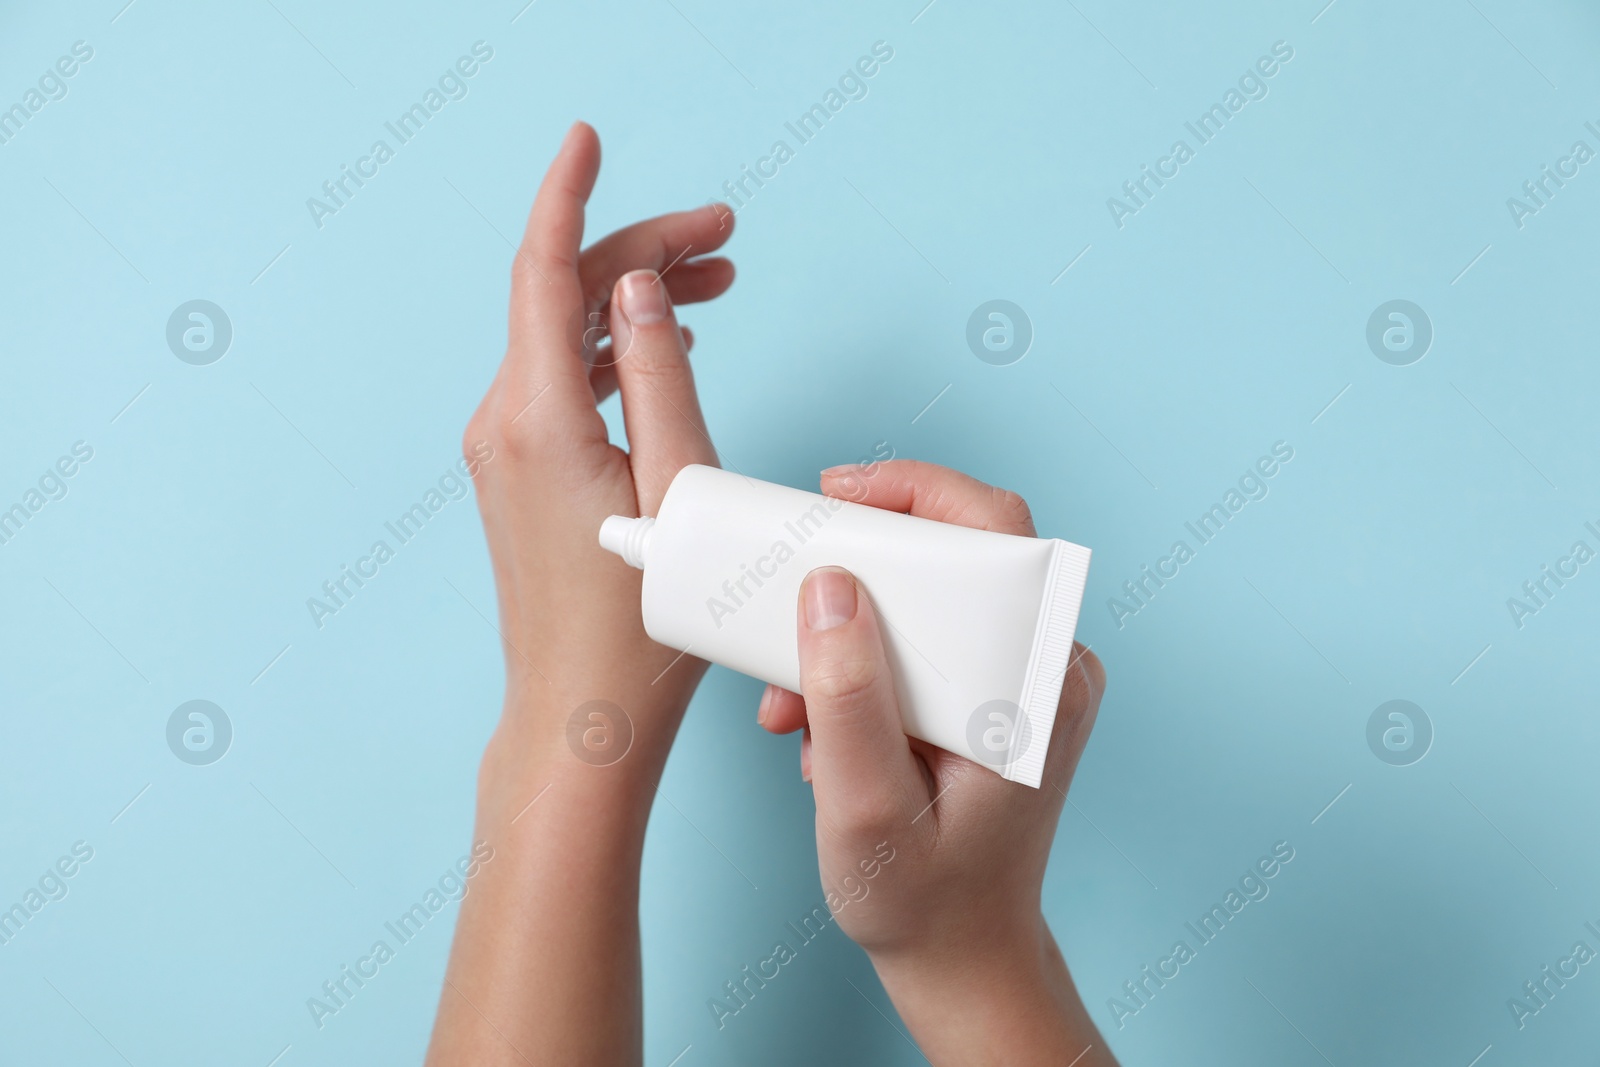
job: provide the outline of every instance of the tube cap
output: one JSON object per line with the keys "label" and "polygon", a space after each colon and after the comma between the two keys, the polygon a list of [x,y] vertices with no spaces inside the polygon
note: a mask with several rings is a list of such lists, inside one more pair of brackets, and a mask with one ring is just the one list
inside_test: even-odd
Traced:
{"label": "tube cap", "polygon": [[644,569],[649,537],[656,520],[652,517],[635,518],[622,515],[611,515],[602,522],[599,532],[599,543],[602,548],[618,555],[629,565],[639,569]]}

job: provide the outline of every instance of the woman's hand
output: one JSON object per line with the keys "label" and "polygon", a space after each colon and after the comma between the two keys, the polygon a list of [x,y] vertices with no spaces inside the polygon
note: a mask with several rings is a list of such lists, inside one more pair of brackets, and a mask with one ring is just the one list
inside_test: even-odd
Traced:
{"label": "woman's hand", "polygon": [[[1106,679],[1096,656],[1079,646],[1067,671],[1040,789],[1006,781],[985,767],[905,736],[870,593],[840,568],[822,568],[807,577],[798,602],[802,696],[769,686],[758,716],[764,727],[778,734],[804,728],[800,773],[814,784],[820,876],[841,928],[867,951],[896,1007],[934,1063],[1075,1065],[1091,1067],[1115,1063],[1083,1008],[1041,912],[1040,890],[1065,792],[1091,729]],[[946,469],[922,463],[891,460],[866,477],[843,468],[823,474],[822,491],[886,509],[1011,534],[1034,536],[1032,520],[1022,498]]]}
{"label": "woman's hand", "polygon": [[[672,304],[714,299],[732,285],[733,267],[725,258],[692,259],[723,244],[731,232],[732,212],[710,207],[655,218],[615,232],[580,253],[585,206],[599,169],[599,142],[592,128],[574,124],[541,186],[513,265],[508,349],[497,376],[467,427],[463,447],[468,459],[478,459],[477,494],[494,568],[507,669],[506,710],[495,756],[509,760],[565,752],[567,716],[590,700],[605,700],[623,709],[634,729],[630,759],[641,770],[659,768],[705,664],[688,658],[672,666],[677,653],[649,640],[640,618],[640,574],[597,547],[597,530],[606,515],[653,515],[674,474],[686,464],[718,462],[700,410],[687,354],[689,338],[676,322]],[[611,444],[595,403],[620,388],[630,452]],[[481,462],[485,441],[494,458]],[[610,342],[596,345],[609,326]]]}
{"label": "woman's hand", "polygon": [[[580,122],[569,131],[541,186],[513,265],[508,349],[494,381],[467,427],[463,448],[471,464],[495,576],[507,672],[504,713],[480,765],[474,875],[464,896],[429,1057],[429,1064],[639,1063],[641,1053],[638,885],[643,838],[655,787],[685,708],[706,665],[650,641],[640,616],[641,574],[598,547],[598,529],[608,514],[653,515],[674,475],[684,464],[716,464],[686,357],[690,338],[677,324],[672,305],[715,298],[731,285],[734,270],[725,258],[693,259],[720,246],[731,233],[732,212],[712,207],[662,216],[620,230],[581,251],[585,207],[599,170],[599,143],[594,131]],[[611,444],[596,402],[620,389],[630,452]],[[595,344],[609,326],[610,344]]]}

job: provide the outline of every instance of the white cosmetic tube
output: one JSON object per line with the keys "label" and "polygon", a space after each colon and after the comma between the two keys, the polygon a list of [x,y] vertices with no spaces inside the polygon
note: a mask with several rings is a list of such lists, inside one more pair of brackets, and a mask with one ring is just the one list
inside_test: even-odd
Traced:
{"label": "white cosmetic tube", "polygon": [[712,467],[691,464],[675,476],[655,517],[609,516],[600,529],[599,544],[643,571],[642,614],[646,632],[656,641],[796,692],[801,691],[797,641],[797,601],[804,577],[819,566],[840,566],[853,574],[876,608],[905,733],[982,763],[1008,779],[1039,788],[1083,594],[1091,551],[1069,542],[996,533],[928,520],[756,480]]}

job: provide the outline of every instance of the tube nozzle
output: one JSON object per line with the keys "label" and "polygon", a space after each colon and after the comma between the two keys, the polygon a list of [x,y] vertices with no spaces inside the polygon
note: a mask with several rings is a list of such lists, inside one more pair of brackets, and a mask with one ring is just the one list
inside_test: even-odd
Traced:
{"label": "tube nozzle", "polygon": [[655,523],[654,517],[643,517],[635,518],[622,515],[611,515],[603,521],[599,531],[599,543],[601,547],[620,556],[629,565],[639,569],[644,569],[649,537]]}

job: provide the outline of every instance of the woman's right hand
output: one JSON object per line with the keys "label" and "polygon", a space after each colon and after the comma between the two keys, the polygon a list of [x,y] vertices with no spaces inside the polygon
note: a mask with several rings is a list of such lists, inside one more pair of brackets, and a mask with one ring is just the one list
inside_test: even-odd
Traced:
{"label": "woman's right hand", "polygon": [[[935,1063],[1042,1063],[1099,1067],[1115,1062],[1084,1010],[1040,909],[1041,884],[1068,786],[1092,726],[1106,679],[1099,660],[1080,645],[1069,665],[1039,790],[1003,779],[988,768],[905,735],[876,617],[869,598],[850,573],[823,567],[806,577],[798,607],[802,695],[769,686],[758,717],[775,734],[804,729],[800,772],[813,784],[820,872],[831,909],[843,930],[867,951],[891,999],[927,1054]],[[1023,498],[945,468],[913,461],[890,461],[865,478],[843,469],[823,473],[822,492],[885,509],[1014,535],[1036,535]]]}

